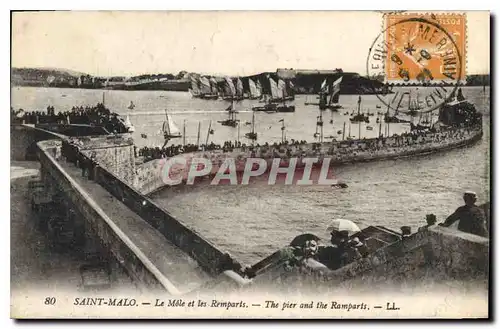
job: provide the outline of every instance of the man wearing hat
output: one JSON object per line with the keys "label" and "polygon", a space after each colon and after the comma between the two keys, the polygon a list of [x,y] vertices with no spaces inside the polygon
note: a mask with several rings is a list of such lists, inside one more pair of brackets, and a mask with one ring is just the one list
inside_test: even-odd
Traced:
{"label": "man wearing hat", "polygon": [[488,237],[488,233],[486,227],[486,222],[485,217],[483,211],[479,207],[475,205],[476,199],[477,201],[476,193],[471,191],[466,191],[463,197],[465,204],[464,206],[458,207],[456,211],[447,218],[443,223],[438,225],[448,227],[457,221],[459,221],[458,230],[469,233],[485,237]]}

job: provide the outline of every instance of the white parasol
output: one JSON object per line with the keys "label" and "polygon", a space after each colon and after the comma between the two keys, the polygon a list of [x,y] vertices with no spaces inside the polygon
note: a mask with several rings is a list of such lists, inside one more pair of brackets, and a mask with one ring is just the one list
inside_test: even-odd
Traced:
{"label": "white parasol", "polygon": [[350,236],[351,235],[360,231],[360,228],[353,222],[349,220],[343,219],[335,219],[328,228],[328,232],[335,231],[348,231]]}

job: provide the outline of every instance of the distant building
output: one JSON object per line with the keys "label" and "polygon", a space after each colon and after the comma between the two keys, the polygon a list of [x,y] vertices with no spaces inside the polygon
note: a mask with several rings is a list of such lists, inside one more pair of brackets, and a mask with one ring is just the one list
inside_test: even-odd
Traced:
{"label": "distant building", "polygon": [[47,82],[48,84],[52,84],[56,79],[53,75],[49,75],[47,78]]}
{"label": "distant building", "polygon": [[277,69],[276,73],[279,78],[286,79],[293,79],[300,75],[305,76],[325,76],[338,75],[339,73],[343,73],[343,69],[325,70],[300,69],[295,70],[294,68],[286,69],[280,68],[282,69]]}
{"label": "distant building", "polygon": [[277,69],[276,73],[279,78],[284,79],[292,79],[296,77],[296,70],[292,69]]}
{"label": "distant building", "polygon": [[112,78],[108,78],[106,82],[105,81],[104,86],[109,86],[124,85],[125,83],[126,78],[124,77],[110,77]]}

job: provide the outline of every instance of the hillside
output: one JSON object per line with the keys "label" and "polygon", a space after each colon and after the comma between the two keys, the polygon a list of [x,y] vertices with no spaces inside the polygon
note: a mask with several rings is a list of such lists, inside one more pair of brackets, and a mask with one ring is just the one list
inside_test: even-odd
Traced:
{"label": "hillside", "polygon": [[[53,68],[11,68],[11,86],[65,87],[72,88],[101,89],[105,88],[123,90],[156,90],[189,91],[189,77],[195,77],[200,74],[182,71],[175,75],[170,73],[144,74],[128,78],[122,77],[94,77],[85,73],[65,69]],[[268,77],[275,79],[281,78],[286,80],[293,81],[295,93],[304,94],[311,94],[318,93],[322,82],[326,79],[332,81],[342,76],[341,94],[367,94],[383,92],[385,86],[382,82],[368,79],[356,73],[344,72],[340,69],[325,71],[304,70],[300,71],[278,69],[277,72],[266,72],[242,78],[246,90],[248,86],[248,79],[261,80],[264,90],[268,93]],[[489,75],[468,75],[467,80],[467,86],[478,86],[489,85],[490,81]],[[224,81],[219,76],[216,81]]]}

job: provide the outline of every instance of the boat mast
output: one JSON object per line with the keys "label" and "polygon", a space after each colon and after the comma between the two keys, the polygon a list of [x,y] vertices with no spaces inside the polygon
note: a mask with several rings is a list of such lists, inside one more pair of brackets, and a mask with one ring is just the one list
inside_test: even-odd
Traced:
{"label": "boat mast", "polygon": [[255,112],[253,112],[252,119],[252,133],[255,133]]}
{"label": "boat mast", "polygon": [[282,131],[282,142],[283,144],[285,139],[284,136],[285,128],[284,119],[281,119],[282,125],[281,129]]}
{"label": "boat mast", "polygon": [[323,127],[323,122],[322,111],[320,111],[320,124],[321,122],[320,129],[320,141],[322,144],[323,140],[323,134],[324,136]]}
{"label": "boat mast", "polygon": [[186,144],[186,119],[184,119],[183,130],[183,146],[187,145]]}
{"label": "boat mast", "polygon": [[210,120],[208,129],[207,134],[205,146],[206,146],[208,145],[209,137],[211,129],[211,120]]}
{"label": "boat mast", "polygon": [[[358,140],[361,140],[361,122],[358,117]],[[360,115],[360,108],[361,100],[361,96],[359,96],[358,105],[358,116]]]}
{"label": "boat mast", "polygon": [[329,87],[330,97],[328,104],[328,106],[332,106],[331,105],[333,102],[334,93],[335,89],[334,91],[334,86],[333,86],[335,82],[334,80],[331,84],[330,89]]}
{"label": "boat mast", "polygon": [[255,142],[255,138],[256,140],[255,135],[255,112],[253,112],[252,117],[252,132],[251,130],[252,137],[251,135],[252,144],[256,143]]}
{"label": "boat mast", "polygon": [[169,137],[170,135],[170,125],[168,116],[167,111],[165,108],[166,120],[166,133]]}
{"label": "boat mast", "polygon": [[230,118],[230,119],[234,121],[235,119],[235,102],[233,98],[231,105]]}
{"label": "boat mast", "polygon": [[411,97],[411,90],[409,93],[409,100],[408,107],[408,111],[411,111],[411,100],[412,102]]}
{"label": "boat mast", "polygon": [[200,134],[201,126],[201,122],[199,122],[198,126],[197,141],[197,146],[199,146],[200,142]]}
{"label": "boat mast", "polygon": [[383,136],[381,130],[382,125],[382,121],[380,119],[379,122],[379,138]]}

